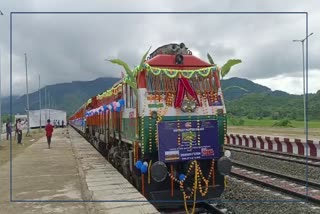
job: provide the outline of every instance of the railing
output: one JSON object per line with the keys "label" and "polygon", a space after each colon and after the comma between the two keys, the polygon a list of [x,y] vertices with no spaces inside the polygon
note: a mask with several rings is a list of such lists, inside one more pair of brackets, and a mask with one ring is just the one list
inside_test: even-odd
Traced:
{"label": "railing", "polygon": [[230,132],[227,136],[227,144],[234,145],[263,150],[266,150],[286,153],[307,156],[307,152],[309,157],[320,157],[320,140],[308,140],[307,144],[304,140],[298,139],[293,139],[280,137],[258,136],[248,135],[230,134]]}

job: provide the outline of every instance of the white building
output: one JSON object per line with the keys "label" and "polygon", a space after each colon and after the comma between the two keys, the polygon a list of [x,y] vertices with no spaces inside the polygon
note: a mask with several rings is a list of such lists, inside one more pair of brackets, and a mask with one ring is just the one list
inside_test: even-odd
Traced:
{"label": "white building", "polygon": [[[57,123],[59,120],[59,124],[62,125],[62,121],[64,121],[64,125],[66,125],[66,120],[67,115],[65,111],[58,110],[52,109],[42,109],[40,110],[30,110],[29,112],[30,128],[33,128],[40,127],[40,116],[41,118],[41,126],[43,127],[47,124],[47,120],[49,119],[51,120],[51,124],[54,125],[55,120]],[[23,120],[27,119],[27,115],[15,115],[16,120],[17,119],[19,118],[22,120]],[[41,113],[41,117],[40,115]]]}

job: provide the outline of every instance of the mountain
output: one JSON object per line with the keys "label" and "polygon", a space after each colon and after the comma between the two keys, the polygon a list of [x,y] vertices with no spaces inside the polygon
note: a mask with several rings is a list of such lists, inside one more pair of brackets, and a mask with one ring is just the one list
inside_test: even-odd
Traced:
{"label": "mountain", "polygon": [[[282,91],[273,91],[269,88],[255,83],[246,79],[233,77],[229,79],[222,80],[221,83],[224,94],[228,114],[241,117],[243,116],[252,118],[271,117],[275,119],[280,118],[301,119],[303,116],[303,95],[292,95]],[[80,106],[90,98],[104,91],[112,86],[112,85],[120,79],[114,78],[99,78],[92,81],[76,81],[68,83],[63,83],[47,86],[46,91],[50,93],[50,103],[52,108],[65,110],[69,116],[76,111]],[[310,94],[308,97],[309,119],[320,119],[320,90],[315,94]],[[18,97],[14,95],[13,100],[13,114],[17,113],[24,114],[26,107],[26,95]],[[39,91],[29,94],[29,102],[30,110],[39,109]],[[9,98],[3,98],[2,103],[2,110],[3,114],[9,113]],[[41,90],[42,104],[44,103],[44,95],[45,91],[43,87]]]}
{"label": "mountain", "polygon": [[[239,117],[246,117],[250,119],[255,119],[262,118],[266,117],[274,119],[279,119],[304,120],[304,114],[303,95],[294,95],[283,92],[276,91],[269,93],[255,93],[247,94],[237,99],[230,100],[226,100],[227,113]],[[308,94],[308,120],[320,120],[320,90],[315,94]]]}
{"label": "mountain", "polygon": [[[120,79],[117,78],[99,78],[92,81],[74,81],[70,83],[63,83],[52,85],[47,86],[46,90],[50,97],[50,104],[51,108],[60,109],[66,111],[68,115],[72,114],[75,111],[85,102],[90,98],[104,91],[112,86],[116,82]],[[26,94],[17,98],[13,99],[13,114],[17,113],[24,114],[26,107]],[[30,110],[39,109],[39,90],[30,94],[29,95],[29,106]],[[4,115],[10,113],[10,106],[9,99],[3,99],[2,110]],[[45,99],[45,90],[43,87],[41,90],[42,107],[44,107]],[[48,99],[46,103],[49,103]]]}
{"label": "mountain", "polygon": [[236,99],[248,94],[255,93],[271,93],[272,91],[270,88],[257,84],[247,79],[246,79],[234,77],[229,79],[223,80],[221,80],[221,83],[222,89],[224,93],[224,98],[227,100],[231,100]]}

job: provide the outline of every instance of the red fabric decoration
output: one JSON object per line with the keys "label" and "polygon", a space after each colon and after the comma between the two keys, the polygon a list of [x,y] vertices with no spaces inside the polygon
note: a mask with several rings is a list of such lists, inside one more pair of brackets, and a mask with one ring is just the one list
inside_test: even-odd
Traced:
{"label": "red fabric decoration", "polygon": [[184,97],[186,92],[190,94],[197,102],[200,107],[200,103],[197,96],[197,95],[195,91],[190,84],[188,80],[188,79],[182,77],[178,79],[178,82],[177,91],[174,104],[175,108],[177,108],[181,107],[182,103]]}

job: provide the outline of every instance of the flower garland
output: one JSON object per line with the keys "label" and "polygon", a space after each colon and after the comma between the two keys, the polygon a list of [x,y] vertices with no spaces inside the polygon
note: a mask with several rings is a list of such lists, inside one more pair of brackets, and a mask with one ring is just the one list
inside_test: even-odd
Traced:
{"label": "flower garland", "polygon": [[211,72],[214,72],[218,70],[219,69],[217,66],[213,66],[205,68],[198,69],[192,70],[187,70],[169,69],[165,68],[153,67],[146,63],[145,63],[141,66],[137,66],[133,71],[133,75],[136,76],[137,76],[137,74],[143,70],[145,70],[154,74],[155,75],[157,75],[164,74],[170,78],[173,78],[180,74],[184,77],[189,79],[193,76],[195,75],[199,75],[203,77],[207,77]]}
{"label": "flower garland", "polygon": [[[169,107],[168,105],[165,105],[165,108],[160,108],[157,115],[157,118],[156,123],[158,127],[159,122],[162,120],[162,116],[166,115],[167,111],[168,111]],[[155,140],[157,145],[157,149],[159,144],[158,139],[158,129],[156,129],[155,136],[156,139]],[[169,102],[172,102],[173,98],[173,94],[169,94],[169,99],[168,97]]]}
{"label": "flower garland", "polygon": [[143,157],[144,155],[144,121],[145,111],[147,103],[148,102],[144,102],[144,105],[142,113],[141,122],[141,143],[142,141],[141,146],[141,151]]}
{"label": "flower garland", "polygon": [[[213,186],[214,184],[214,160],[212,160],[210,170],[208,176],[208,178],[206,179],[203,174],[199,164],[198,164],[196,160],[195,160],[191,162],[187,171],[186,175],[180,174],[179,179],[178,179],[173,175],[169,172],[168,173],[169,177],[176,182],[179,183],[180,189],[184,195],[184,197],[189,200],[196,191],[195,187],[194,189],[193,187],[189,195],[186,194],[184,188],[184,183],[190,174],[191,170],[195,167],[196,176],[198,181],[197,182],[197,186],[199,187],[199,191],[202,196],[204,196],[207,194],[209,185],[209,181],[212,176],[213,180]],[[202,187],[201,182],[202,180],[205,184],[205,188],[203,191]]]}

